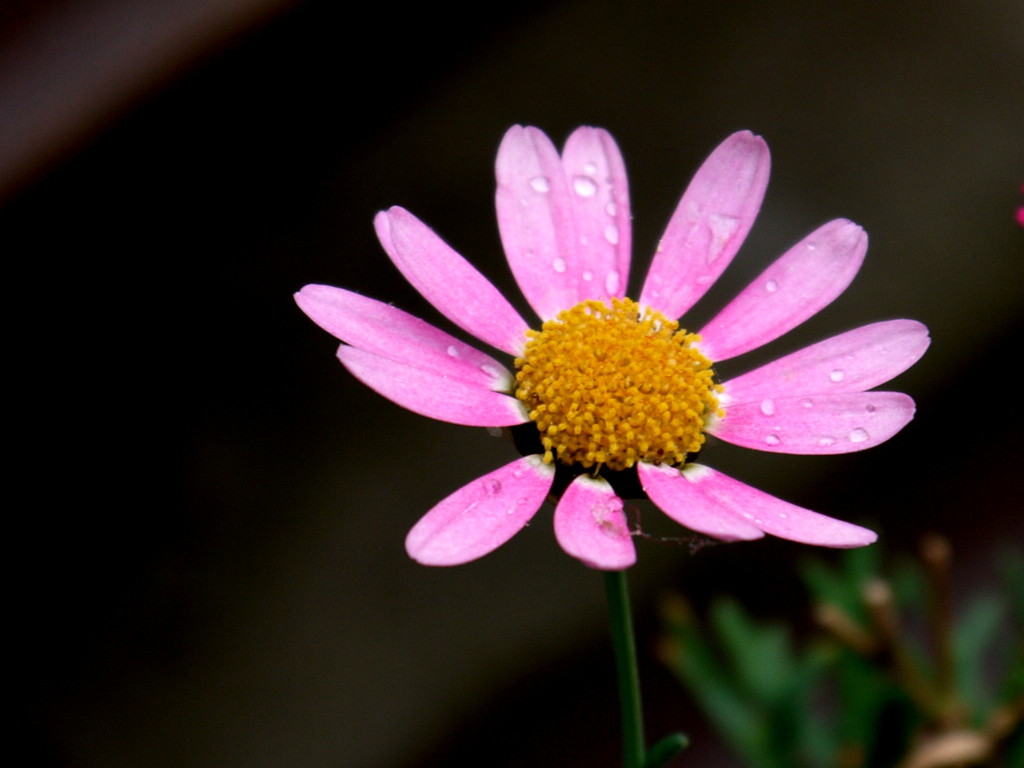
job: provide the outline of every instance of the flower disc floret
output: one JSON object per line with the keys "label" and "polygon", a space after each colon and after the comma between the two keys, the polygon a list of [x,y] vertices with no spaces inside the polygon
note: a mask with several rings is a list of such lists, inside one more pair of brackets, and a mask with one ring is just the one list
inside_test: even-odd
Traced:
{"label": "flower disc floret", "polygon": [[558,461],[588,468],[599,464],[618,471],[634,466],[638,461],[682,465],[688,455],[698,452],[703,444],[705,419],[719,410],[711,362],[695,346],[700,337],[679,328],[676,322],[627,298],[614,298],[610,305],[600,300],[585,300],[544,323],[540,331],[531,331],[523,356],[516,359],[516,397],[525,404],[539,431],[546,462]]}

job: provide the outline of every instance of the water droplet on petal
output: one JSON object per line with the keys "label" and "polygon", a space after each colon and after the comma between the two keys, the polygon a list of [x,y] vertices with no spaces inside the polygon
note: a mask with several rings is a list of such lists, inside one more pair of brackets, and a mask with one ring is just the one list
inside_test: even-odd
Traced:
{"label": "water droplet on petal", "polygon": [[852,443],[859,443],[867,441],[869,439],[869,435],[865,429],[859,427],[854,429],[849,433],[848,438]]}
{"label": "water droplet on petal", "polygon": [[805,408],[812,408],[814,404],[812,398],[804,398],[802,401],[802,406]]}
{"label": "water droplet on petal", "polygon": [[614,224],[610,224],[605,227],[604,236],[610,245],[617,245],[619,242],[619,228]]}
{"label": "water droplet on petal", "polygon": [[573,186],[575,193],[582,197],[592,197],[597,191],[597,185],[593,179],[587,176],[576,176],[573,180]]}
{"label": "water droplet on petal", "polygon": [[548,178],[544,176],[538,176],[529,180],[530,187],[535,191],[539,193],[547,193],[550,189],[550,183]]}
{"label": "water droplet on petal", "polygon": [[585,282],[589,282],[593,280],[594,276],[592,271],[587,270],[582,273],[582,278]]}
{"label": "water droplet on petal", "polygon": [[621,501],[617,499],[597,500],[591,509],[591,514],[601,533],[611,538],[620,539],[629,534],[623,529],[619,517],[622,507]]}
{"label": "water droplet on petal", "polygon": [[617,270],[610,270],[606,276],[605,281],[605,288],[608,294],[613,295],[618,293],[620,285],[620,277]]}
{"label": "water droplet on petal", "polygon": [[818,439],[818,445],[822,447],[829,447],[835,444],[836,441],[835,438],[826,436]]}
{"label": "water droplet on petal", "polygon": [[607,214],[614,217],[617,213],[617,209],[616,204],[612,201],[607,203],[605,210]]}
{"label": "water droplet on petal", "polygon": [[459,349],[454,345],[448,345],[446,351],[448,356],[456,358],[459,357]]}
{"label": "water droplet on petal", "polygon": [[485,492],[489,495],[497,495],[501,493],[502,489],[502,484],[500,480],[494,478],[483,480]]}
{"label": "water droplet on petal", "polygon": [[772,416],[775,412],[775,404],[773,400],[769,399],[766,399],[761,402],[760,409],[763,414],[767,416]]}
{"label": "water droplet on petal", "polygon": [[596,174],[598,169],[596,164],[592,162],[588,162],[584,164],[583,169],[586,174],[592,175]]}
{"label": "water droplet on petal", "polygon": [[565,260],[560,257],[556,257],[552,262],[552,267],[556,273],[564,273],[567,268],[567,264]]}
{"label": "water droplet on petal", "polygon": [[773,292],[777,291],[779,286],[777,281],[773,280],[768,280],[765,284],[765,290],[768,292]]}
{"label": "water droplet on petal", "polygon": [[778,435],[774,434],[770,434],[765,437],[765,442],[769,445],[775,446],[781,444],[781,439]]}
{"label": "water droplet on petal", "polygon": [[813,242],[807,243],[806,247],[808,251],[816,251],[817,249],[817,244]]}
{"label": "water droplet on petal", "polygon": [[480,370],[487,375],[493,378],[497,378],[501,376],[501,371],[495,367],[486,363],[479,366]]}
{"label": "water droplet on petal", "polygon": [[872,404],[868,404],[865,408],[865,410],[869,413],[874,413],[876,410],[876,406]]}
{"label": "water droplet on petal", "polygon": [[740,225],[740,221],[737,217],[718,214],[711,214],[705,219],[715,242],[707,254],[708,263],[714,261],[721,253],[721,245],[732,237]]}
{"label": "water droplet on petal", "polygon": [[844,379],[845,375],[845,371],[838,369],[834,369],[829,373],[829,378],[831,382],[836,383],[840,382]]}
{"label": "water droplet on petal", "polygon": [[787,513],[783,512],[779,511],[781,512],[778,512],[778,517],[784,519],[788,517]]}

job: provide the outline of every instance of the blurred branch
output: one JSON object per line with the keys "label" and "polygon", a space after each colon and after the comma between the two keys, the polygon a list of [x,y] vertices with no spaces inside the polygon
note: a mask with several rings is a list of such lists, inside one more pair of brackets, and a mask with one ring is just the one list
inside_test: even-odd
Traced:
{"label": "blurred branch", "polygon": [[[876,549],[847,552],[837,569],[816,560],[805,568],[804,577],[817,602],[813,613],[817,622],[837,643],[811,643],[803,648],[792,641],[784,625],[756,622],[734,601],[721,597],[712,602],[707,620],[701,620],[680,597],[664,603],[663,615],[668,631],[661,645],[662,659],[688,684],[693,696],[748,765],[760,768],[890,768],[956,768],[1016,765],[1024,743],[1024,645],[1008,657],[991,655],[1002,635],[1018,631],[1008,607],[1018,574],[1010,572],[1007,591],[976,595],[959,614],[954,612],[951,590],[951,553],[948,541],[932,535],[923,541],[918,564],[889,578],[882,578]],[[985,661],[996,659],[1004,681],[997,692],[989,683]],[[922,644],[913,629],[924,618],[928,642]],[[900,615],[916,606],[924,606],[921,617]]]}
{"label": "blurred branch", "polygon": [[297,0],[65,0],[46,3],[14,21],[7,20],[6,39],[0,41],[0,160],[0,202],[14,195],[20,188],[61,161],[76,148],[96,136],[147,94],[155,91],[237,36],[265,23]]}

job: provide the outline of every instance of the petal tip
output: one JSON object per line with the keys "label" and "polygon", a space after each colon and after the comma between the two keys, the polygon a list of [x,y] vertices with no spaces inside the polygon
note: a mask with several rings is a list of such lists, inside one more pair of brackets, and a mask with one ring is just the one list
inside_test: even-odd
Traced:
{"label": "petal tip", "polygon": [[748,129],[744,129],[733,133],[722,142],[723,147],[732,145],[748,147],[759,153],[767,154],[769,150],[766,140],[760,135],[755,133]]}

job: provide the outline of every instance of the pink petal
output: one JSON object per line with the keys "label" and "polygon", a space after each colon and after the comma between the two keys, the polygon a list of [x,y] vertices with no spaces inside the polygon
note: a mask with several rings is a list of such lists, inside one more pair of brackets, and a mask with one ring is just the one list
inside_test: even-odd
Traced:
{"label": "pink petal", "polygon": [[529,418],[521,403],[513,397],[494,391],[487,386],[449,378],[442,373],[414,367],[355,347],[341,345],[337,353],[338,358],[355,377],[375,391],[399,405],[418,414],[443,421],[470,426],[510,426],[527,422]]}
{"label": "pink petal", "polygon": [[867,237],[861,227],[840,218],[823,225],[783,255],[745,289],[700,331],[702,352],[713,361],[719,362],[768,343],[805,321],[830,303],[845,290],[861,266],[867,249]]}
{"label": "pink petal", "polygon": [[411,558],[424,565],[445,566],[463,564],[488,554],[509,540],[528,523],[543,503],[550,489],[554,476],[554,466],[544,464],[538,456],[526,456],[477,479],[445,498],[422,517],[410,531],[406,539],[406,549]]}
{"label": "pink petal", "polygon": [[903,393],[872,391],[779,398],[725,406],[725,416],[708,427],[708,432],[730,443],[763,451],[792,454],[838,454],[863,450],[876,446],[893,436],[913,418],[915,408],[913,400]]}
{"label": "pink petal", "polygon": [[724,383],[725,392],[719,401],[729,404],[756,401],[774,397],[846,392],[862,392],[884,383],[908,369],[923,355],[930,342],[927,328],[919,322],[901,319],[875,323],[846,332],[783,357]]}
{"label": "pink petal", "polygon": [[494,359],[424,321],[390,305],[340,288],[320,285],[307,285],[294,297],[300,308],[315,322],[337,338],[353,346],[397,362],[437,373],[443,376],[499,391],[509,391],[513,381],[512,374]]}
{"label": "pink petal", "polygon": [[476,337],[512,355],[520,355],[525,347],[527,325],[496,287],[425,225],[409,212],[398,206],[377,214],[374,221],[376,232],[383,247],[402,274],[429,302],[454,323]]}
{"label": "pink petal", "polygon": [[671,319],[678,318],[695,304],[729,264],[748,233],[759,210],[768,181],[770,166],[768,147],[762,139],[747,131],[733,134],[714,150],[697,172],[680,201],[658,246],[641,294],[640,303],[652,307]]}
{"label": "pink petal", "polygon": [[684,469],[683,475],[697,495],[703,496],[763,531],[777,537],[813,545],[845,548],[863,546],[874,542],[878,536],[868,529],[828,517],[807,509],[786,502],[703,465],[691,464]]}
{"label": "pink petal", "polygon": [[606,300],[613,297],[623,297],[628,281],[631,253],[631,224],[627,177],[622,157],[614,140],[604,129],[581,127],[571,134],[562,153],[562,162],[569,189],[578,238],[576,279],[577,283],[577,301],[592,299]]}
{"label": "pink petal", "polygon": [[554,520],[556,539],[565,552],[592,568],[609,571],[626,569],[635,563],[635,550],[623,509],[623,503],[605,480],[580,474],[568,487],[559,501],[555,511]]}
{"label": "pink petal", "polygon": [[763,537],[763,531],[728,510],[708,496],[698,491],[696,485],[687,479],[687,474],[695,465],[690,465],[682,471],[667,465],[652,465],[641,462],[637,465],[639,478],[644,491],[653,503],[672,519],[691,530],[726,541],[751,540]]}
{"label": "pink petal", "polygon": [[578,303],[577,275],[580,271],[572,200],[560,157],[554,146],[544,133],[533,127],[514,126],[506,133],[499,150],[496,162],[497,191],[496,198],[497,219],[502,241],[511,270],[526,299],[542,319],[554,317],[558,312]]}

